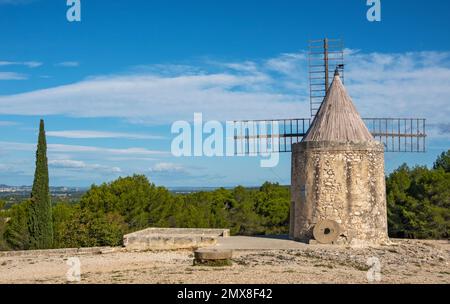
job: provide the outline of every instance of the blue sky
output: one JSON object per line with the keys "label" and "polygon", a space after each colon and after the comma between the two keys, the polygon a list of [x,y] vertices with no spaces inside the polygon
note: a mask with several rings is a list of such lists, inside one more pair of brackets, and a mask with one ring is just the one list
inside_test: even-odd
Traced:
{"label": "blue sky", "polygon": [[431,165],[435,157],[450,146],[450,2],[436,0],[422,1],[382,0],[382,22],[371,23],[366,20],[367,7],[364,0],[339,1],[326,0],[304,1],[201,1],[130,1],[82,0],[82,21],[73,23],[66,21],[66,0],[0,0],[0,184],[31,184],[34,170],[34,156],[39,118],[44,117],[48,134],[51,185],[87,186],[134,173],[145,174],[157,184],[168,186],[211,186],[258,185],[267,180],[290,184],[290,155],[282,155],[280,163],[276,168],[260,168],[257,158],[175,158],[170,153],[171,140],[170,125],[178,119],[193,120],[193,112],[202,112],[207,120],[308,117],[309,102],[305,51],[308,39],[327,37],[344,38],[346,47],[346,86],[362,116],[389,117],[423,117],[429,120],[428,152],[424,154],[386,153],[386,167],[388,171],[405,162],[414,165]]}

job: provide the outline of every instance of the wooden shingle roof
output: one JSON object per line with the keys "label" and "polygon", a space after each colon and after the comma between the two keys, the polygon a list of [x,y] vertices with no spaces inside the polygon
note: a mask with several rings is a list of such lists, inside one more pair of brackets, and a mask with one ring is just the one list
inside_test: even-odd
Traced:
{"label": "wooden shingle roof", "polygon": [[373,137],[367,128],[356,109],[341,80],[337,72],[321,106],[314,119],[303,141],[325,141],[348,142],[361,142],[374,141]]}

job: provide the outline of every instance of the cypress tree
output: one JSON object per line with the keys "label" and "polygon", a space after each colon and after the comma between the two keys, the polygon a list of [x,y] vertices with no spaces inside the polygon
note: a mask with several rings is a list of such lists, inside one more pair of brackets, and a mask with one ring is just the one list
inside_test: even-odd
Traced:
{"label": "cypress tree", "polygon": [[41,118],[40,124],[37,150],[36,155],[36,166],[31,196],[31,200],[29,216],[30,248],[33,249],[42,249],[51,248],[53,243],[53,234],[52,211],[49,188],[49,178],[48,171],[47,150],[46,139],[44,127],[44,122]]}

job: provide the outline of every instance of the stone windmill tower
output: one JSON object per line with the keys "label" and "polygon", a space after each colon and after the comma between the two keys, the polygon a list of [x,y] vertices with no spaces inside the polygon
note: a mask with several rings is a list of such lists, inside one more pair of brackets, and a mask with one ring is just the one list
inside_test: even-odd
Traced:
{"label": "stone windmill tower", "polygon": [[248,155],[265,155],[269,153],[292,152],[290,225],[289,234],[292,239],[307,242],[313,241],[324,244],[376,245],[388,242],[384,156],[384,152],[425,152],[425,119],[411,118],[361,118],[343,84],[344,57],[343,46],[340,40],[320,40],[310,41],[309,63],[310,101],[311,118],[234,121],[235,154]]}
{"label": "stone windmill tower", "polygon": [[368,243],[383,243],[388,241],[384,163],[384,145],[374,139],[361,118],[336,71],[334,78],[323,102],[302,142],[294,144],[292,150],[292,161],[290,237],[297,240],[308,241],[313,238],[322,243],[343,243],[357,245]]}

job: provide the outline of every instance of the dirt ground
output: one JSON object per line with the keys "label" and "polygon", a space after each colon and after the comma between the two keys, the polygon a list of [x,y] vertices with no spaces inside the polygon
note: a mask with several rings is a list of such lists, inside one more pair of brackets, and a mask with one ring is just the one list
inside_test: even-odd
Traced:
{"label": "dirt ground", "polygon": [[[246,283],[398,283],[450,283],[450,243],[446,241],[425,241],[395,240],[393,245],[361,249],[314,245],[307,245],[292,249],[266,250],[268,249],[234,251],[232,267],[215,267],[193,266],[193,251],[126,252],[122,250],[110,253],[78,255],[81,265],[81,283]],[[70,267],[67,263],[69,255],[42,254],[11,257],[0,257],[0,283],[68,283],[66,275]],[[373,258],[379,259],[380,272]],[[368,265],[368,259],[373,261]]]}

